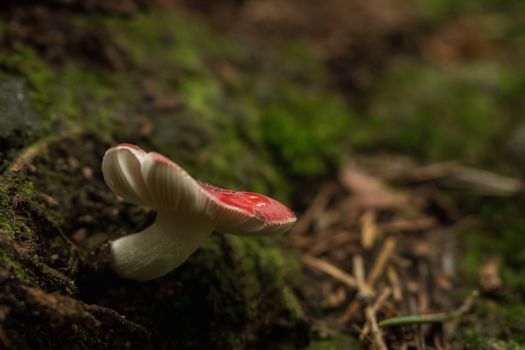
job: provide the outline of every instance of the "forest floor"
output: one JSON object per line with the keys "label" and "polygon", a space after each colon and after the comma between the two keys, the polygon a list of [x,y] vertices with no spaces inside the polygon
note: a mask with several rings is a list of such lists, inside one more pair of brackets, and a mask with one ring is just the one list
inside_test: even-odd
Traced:
{"label": "forest floor", "polygon": [[313,318],[330,321],[372,348],[427,349],[469,348],[500,349],[521,347],[525,339],[519,336],[524,326],[522,254],[511,249],[525,244],[523,220],[523,151],[524,105],[519,97],[525,90],[522,68],[524,24],[523,17],[515,15],[524,6],[515,1],[495,6],[488,3],[422,2],[418,5],[403,1],[363,3],[333,0],[323,3],[269,0],[239,4],[223,0],[210,9],[206,4],[188,3],[188,7],[218,30],[249,35],[270,48],[286,40],[299,39],[329,68],[331,85],[341,91],[358,116],[347,134],[353,149],[345,157],[349,160],[302,205],[306,210],[284,244],[299,249],[306,279],[303,297]]}
{"label": "forest floor", "polygon": [[[232,1],[115,1],[6,2],[1,4],[0,101],[6,106],[0,118],[1,160],[0,348],[60,347],[69,342],[76,348],[267,348],[307,347],[311,349],[384,348],[403,349],[513,349],[525,345],[525,280],[522,274],[525,257],[519,250],[525,243],[525,198],[522,185],[525,137],[524,105],[523,22],[516,14],[524,7],[519,1],[499,5],[424,1],[419,7],[408,1],[304,1],[298,0]],[[269,192],[292,203],[301,220],[283,239],[258,243],[218,235],[173,276],[144,285],[119,280],[105,267],[103,241],[140,229],[153,220],[153,213],[124,204],[107,192],[97,163],[106,148],[118,141],[135,142],[172,154],[208,181]],[[24,329],[30,322],[36,331],[29,337]],[[232,156],[242,164],[231,169]]]}
{"label": "forest floor", "polygon": [[518,180],[463,166],[455,162],[450,162],[421,165],[406,157],[357,158],[341,170],[338,181],[325,184],[288,237],[289,243],[300,251],[307,281],[304,293],[311,315],[344,328],[363,344],[379,349],[393,348],[397,349],[416,348],[448,349],[466,346],[458,335],[465,324],[465,316],[472,312],[480,293],[490,294],[502,288],[501,261],[493,256],[479,266],[479,282],[474,285],[461,282],[461,235],[479,224],[476,215],[466,215],[448,195],[450,189],[474,192],[483,197],[491,196],[510,197],[523,193],[522,183]]}

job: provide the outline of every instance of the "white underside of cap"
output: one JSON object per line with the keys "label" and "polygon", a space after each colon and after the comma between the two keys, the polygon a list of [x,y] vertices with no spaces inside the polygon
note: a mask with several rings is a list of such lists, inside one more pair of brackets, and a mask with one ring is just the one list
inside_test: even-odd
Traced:
{"label": "white underside of cap", "polygon": [[118,146],[109,150],[105,155],[102,164],[102,168],[103,174],[106,184],[110,187],[113,192],[127,201],[145,207],[151,207],[152,203],[148,188],[141,174],[142,164],[147,155],[132,148],[122,146]]}

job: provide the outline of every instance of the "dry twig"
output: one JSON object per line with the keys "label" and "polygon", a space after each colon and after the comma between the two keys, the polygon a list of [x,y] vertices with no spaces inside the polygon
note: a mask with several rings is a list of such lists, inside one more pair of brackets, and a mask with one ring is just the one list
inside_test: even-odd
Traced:
{"label": "dry twig", "polygon": [[[367,304],[365,308],[365,316],[371,332],[372,334],[374,343],[376,348],[382,350],[386,350],[387,348],[382,336],[381,331],[378,325],[376,315],[376,311],[374,307],[369,304]],[[373,293],[370,287],[365,280],[364,263],[361,255],[355,255],[353,259],[354,267],[354,274],[356,278],[359,294],[363,297],[367,299],[373,295]]]}
{"label": "dry twig", "polygon": [[302,262],[306,265],[319,271],[321,271],[327,274],[351,288],[354,289],[357,287],[357,282],[355,278],[342,270],[331,264],[325,261],[306,254],[301,257]]}
{"label": "dry twig", "polygon": [[361,220],[362,225],[361,232],[361,243],[364,248],[368,250],[372,248],[376,239],[377,233],[377,227],[375,223],[375,215],[374,211],[366,211]]}
{"label": "dry twig", "polygon": [[314,242],[312,246],[308,250],[309,254],[314,256],[318,256],[328,252],[333,249],[339,248],[345,244],[359,239],[359,236],[353,235],[347,230],[343,230],[336,233],[329,238],[331,239],[321,240],[317,241],[319,242]]}
{"label": "dry twig", "polygon": [[[383,289],[381,293],[372,306],[373,312],[376,314],[381,309],[392,293],[392,292],[391,288],[387,287]],[[364,340],[370,331],[370,324],[366,323],[362,329],[359,338],[361,341]]]}
{"label": "dry twig", "polygon": [[353,256],[353,268],[354,274],[357,284],[358,291],[361,297],[365,298],[369,298],[373,296],[375,292],[371,288],[366,281],[365,276],[364,262],[361,255],[358,254]]}
{"label": "dry twig", "polygon": [[397,240],[394,238],[390,237],[386,239],[370,272],[367,279],[367,284],[371,287],[373,287],[378,278],[381,276],[385,268],[387,262],[393,253],[396,246]]}
{"label": "dry twig", "polygon": [[394,300],[398,302],[399,302],[403,299],[403,295],[402,291],[401,284],[399,277],[394,267],[390,265],[387,269],[387,275],[390,283],[392,287]]}

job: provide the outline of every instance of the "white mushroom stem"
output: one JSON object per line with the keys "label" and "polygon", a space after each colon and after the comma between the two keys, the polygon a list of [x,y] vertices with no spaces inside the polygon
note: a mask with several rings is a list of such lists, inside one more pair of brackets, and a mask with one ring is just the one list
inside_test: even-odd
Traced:
{"label": "white mushroom stem", "polygon": [[212,232],[215,226],[212,222],[201,215],[195,215],[168,210],[170,211],[158,211],[156,221],[143,231],[120,238],[111,243],[111,252],[112,266],[115,272],[122,277],[140,281],[145,281],[161,277],[180,265],[203,244],[205,240]]}

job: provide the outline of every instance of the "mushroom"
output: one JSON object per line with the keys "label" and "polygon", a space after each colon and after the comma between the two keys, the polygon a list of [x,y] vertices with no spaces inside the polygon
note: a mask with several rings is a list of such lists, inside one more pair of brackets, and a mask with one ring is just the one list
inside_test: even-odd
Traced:
{"label": "mushroom", "polygon": [[282,203],[261,194],[222,189],[194,179],[180,166],[158,153],[152,152],[147,153],[136,145],[121,144],[109,149],[103,158],[102,169],[105,181],[113,192],[129,202],[156,210],[157,215],[154,223],[140,232],[125,236],[111,242],[111,266],[120,277],[141,281],[145,281],[161,277],[180,265],[203,244],[205,240],[214,230],[241,235],[270,235],[282,233],[289,229],[296,220],[294,213]]}

